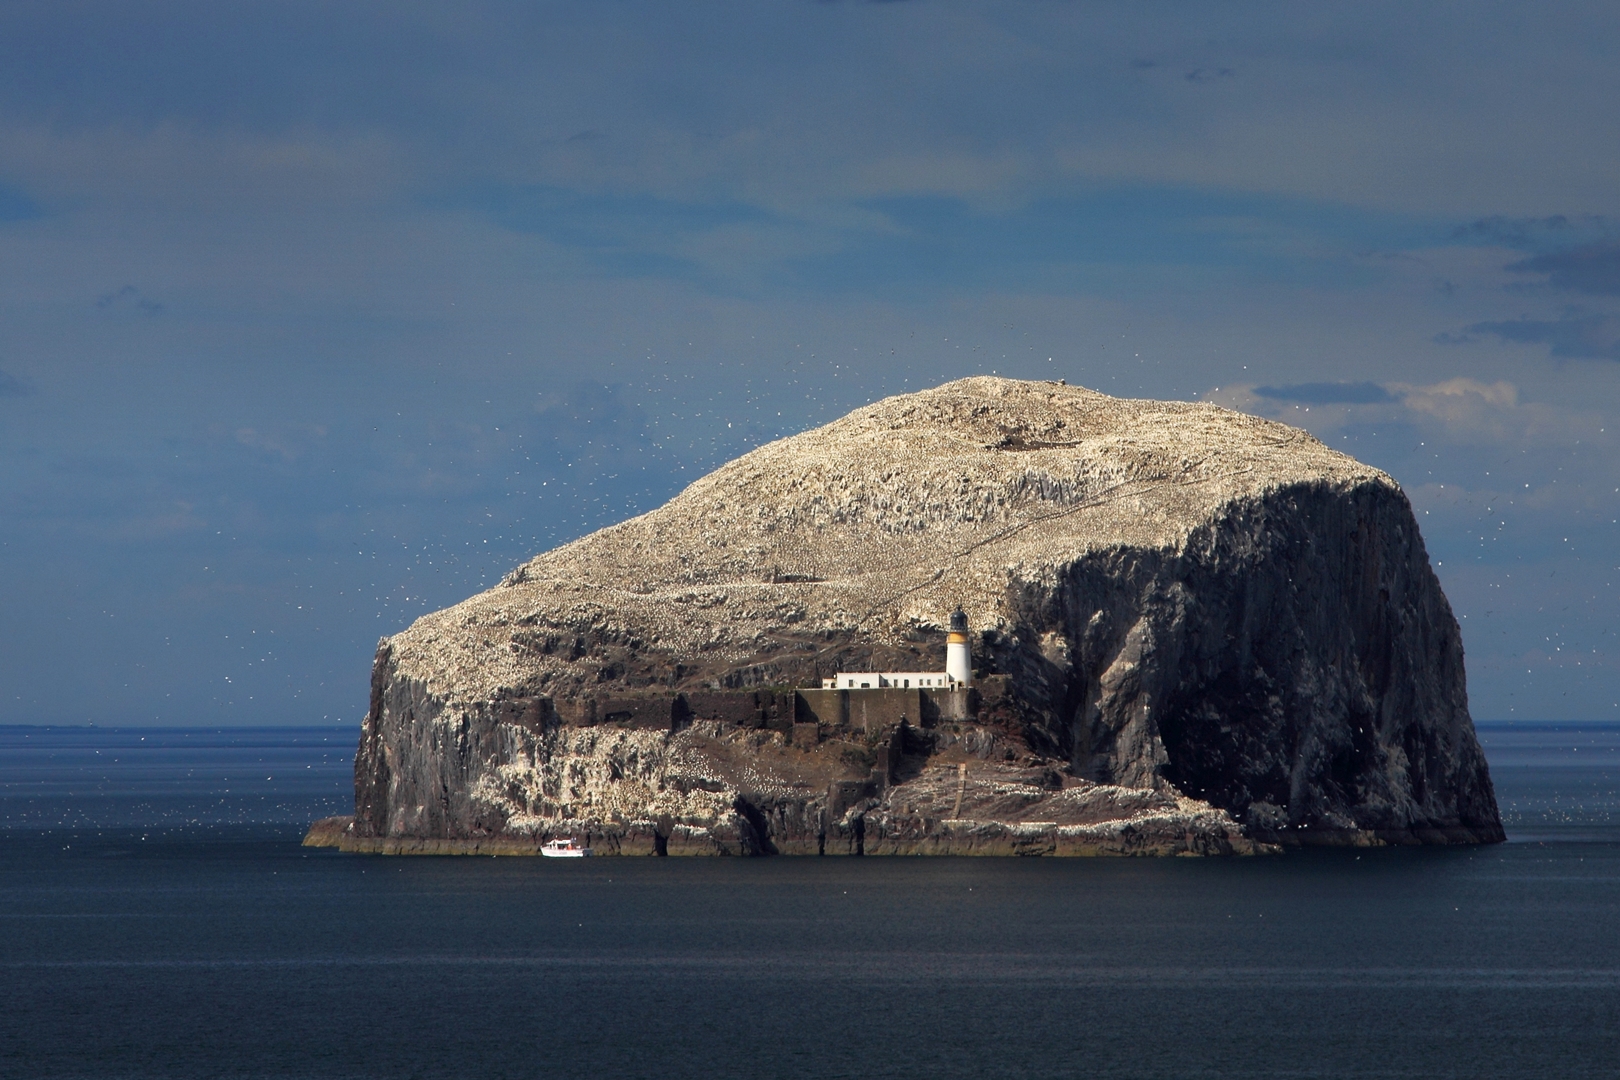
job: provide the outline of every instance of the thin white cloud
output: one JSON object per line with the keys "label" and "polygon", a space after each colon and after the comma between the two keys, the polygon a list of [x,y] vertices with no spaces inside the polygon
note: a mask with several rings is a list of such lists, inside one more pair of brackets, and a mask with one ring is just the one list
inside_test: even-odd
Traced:
{"label": "thin white cloud", "polygon": [[[1296,388],[1237,384],[1204,393],[1200,398],[1243,412],[1302,426],[1329,440],[1350,425],[1406,423],[1458,445],[1529,446],[1545,449],[1610,440],[1613,425],[1601,411],[1522,400],[1519,386],[1507,380],[1485,382],[1464,376],[1429,384],[1389,383],[1343,383],[1346,393],[1331,401],[1331,383],[1302,384]],[[1380,387],[1386,399],[1370,400],[1366,387]]]}

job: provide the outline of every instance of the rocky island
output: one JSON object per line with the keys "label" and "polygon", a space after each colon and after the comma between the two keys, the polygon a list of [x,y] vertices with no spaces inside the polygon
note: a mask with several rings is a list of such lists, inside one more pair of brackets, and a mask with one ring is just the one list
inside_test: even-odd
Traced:
{"label": "rocky island", "polygon": [[[380,642],[356,761],[355,815],[316,822],[305,843],[393,853],[535,853],[549,838],[581,838],[600,854],[1245,854],[1301,844],[1478,843],[1504,839],[1490,777],[1469,716],[1460,630],[1432,570],[1409,503],[1394,480],[1293,428],[1205,404],[1118,399],[1069,385],[979,377],[880,401],[821,428],[762,446],[697,481],[663,507],[533,558],[492,588]],[[973,670],[933,685],[879,685],[878,672],[943,673],[949,618],[959,610]],[[840,673],[872,673],[871,687],[843,683]]]}

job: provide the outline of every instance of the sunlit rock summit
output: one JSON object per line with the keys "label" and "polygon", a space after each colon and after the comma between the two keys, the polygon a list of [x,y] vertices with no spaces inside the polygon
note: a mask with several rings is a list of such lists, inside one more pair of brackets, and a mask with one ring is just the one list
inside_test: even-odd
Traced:
{"label": "sunlit rock summit", "polygon": [[[496,586],[380,642],[356,765],[356,816],[317,824],[309,842],[383,851],[534,851],[550,837],[580,838],[598,853],[1230,853],[1309,843],[1468,843],[1503,839],[1488,770],[1468,714],[1460,629],[1432,571],[1409,504],[1394,481],[1296,429],[1203,404],[1118,399],[1064,384],[979,377],[877,402],[823,427],[758,448],[700,479],[663,507],[533,558]],[[968,684],[877,687],[877,672],[943,672],[948,619],[960,608],[974,665]],[[873,673],[872,688],[822,689],[835,673]]]}

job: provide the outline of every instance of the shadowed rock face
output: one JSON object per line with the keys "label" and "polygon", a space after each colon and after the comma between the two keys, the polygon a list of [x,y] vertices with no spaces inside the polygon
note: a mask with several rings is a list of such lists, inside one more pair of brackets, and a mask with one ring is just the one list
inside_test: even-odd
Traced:
{"label": "shadowed rock face", "polygon": [[[759,448],[698,481],[663,508],[534,558],[492,590],[424,618],[380,646],[356,767],[356,819],[321,834],[347,847],[395,850],[532,850],[551,835],[587,835],[600,850],[664,852],[1233,852],[1279,843],[1476,842],[1503,838],[1488,772],[1468,715],[1460,632],[1431,569],[1408,502],[1392,480],[1294,429],[1200,404],[1121,400],[1063,385],[978,378],[876,403],[826,427]],[[981,692],[942,709],[923,697],[877,724],[827,720],[790,693],[838,670],[939,670],[947,615],[960,604],[975,629]]]}

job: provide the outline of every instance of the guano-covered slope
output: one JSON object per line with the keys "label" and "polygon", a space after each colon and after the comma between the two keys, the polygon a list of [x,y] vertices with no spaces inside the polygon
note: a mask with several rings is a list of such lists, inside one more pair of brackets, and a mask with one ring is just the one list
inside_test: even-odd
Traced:
{"label": "guano-covered slope", "polygon": [[[550,835],[588,836],[599,850],[723,852],[1243,852],[1278,843],[1475,842],[1502,838],[1491,782],[1468,713],[1460,637],[1404,496],[1391,479],[1295,429],[1203,404],[1125,400],[1059,384],[976,377],[875,403],[824,427],[761,447],[700,479],[663,507],[534,558],[493,589],[423,619],[380,644],[356,769],[356,818],[311,833],[348,847],[390,850],[532,850]],[[972,694],[899,696],[850,690],[841,705],[805,689],[838,670],[940,670],[946,617],[958,606],[969,616],[978,682]]]}

